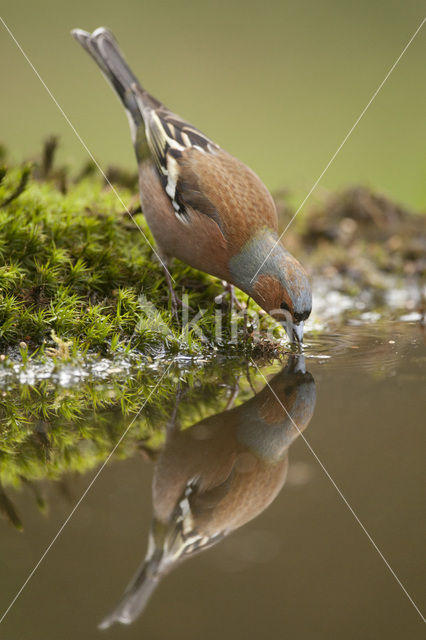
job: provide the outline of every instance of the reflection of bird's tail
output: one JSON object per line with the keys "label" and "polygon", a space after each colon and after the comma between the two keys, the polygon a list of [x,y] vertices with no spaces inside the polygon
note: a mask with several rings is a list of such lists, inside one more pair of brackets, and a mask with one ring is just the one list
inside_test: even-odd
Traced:
{"label": "reflection of bird's tail", "polygon": [[178,511],[168,523],[163,523],[156,519],[153,520],[145,559],[137,571],[114,610],[98,626],[103,629],[110,627],[115,621],[124,624],[131,624],[144,610],[152,594],[163,577],[181,560],[186,548],[186,542],[183,536],[182,527],[185,521],[185,515],[190,515],[190,511],[178,518]]}
{"label": "reflection of bird's tail", "polygon": [[99,628],[104,629],[109,628],[113,623],[118,622],[125,624],[131,624],[142,612],[146,606],[152,594],[159,583],[163,574],[161,565],[162,565],[163,552],[157,548],[152,555],[146,559],[138,569],[134,577],[126,589],[118,604],[112,612],[100,623]]}

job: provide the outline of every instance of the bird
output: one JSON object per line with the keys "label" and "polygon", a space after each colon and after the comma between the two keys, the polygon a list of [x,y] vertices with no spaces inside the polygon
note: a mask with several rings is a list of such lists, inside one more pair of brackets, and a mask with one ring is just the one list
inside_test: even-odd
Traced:
{"label": "bird", "polygon": [[181,430],[174,410],[174,417],[168,424],[165,444],[156,461],[152,485],[153,514],[146,556],[115,608],[99,625],[103,630],[116,622],[129,625],[141,614],[162,578],[185,560],[217,544],[229,534],[259,515],[273,502],[285,483],[288,467],[288,449],[292,443],[308,425],[313,415],[316,399],[315,383],[311,374],[306,371],[303,355],[291,354],[287,364],[259,393],[240,405],[206,418],[189,427]]}
{"label": "bird", "polygon": [[71,33],[95,61],[119,97],[127,113],[138,166],[139,182],[142,209],[157,246],[173,302],[177,301],[167,266],[172,258],[177,258],[191,266],[236,286],[254,300],[259,306],[283,325],[291,342],[302,344],[305,320],[310,316],[312,304],[311,286],[306,272],[298,260],[281,244],[278,234],[278,218],[273,198],[259,177],[242,162],[227,152],[198,129],[171,111],[142,87],[125,60],[113,35],[106,27],[99,27],[91,33],[75,28]]}

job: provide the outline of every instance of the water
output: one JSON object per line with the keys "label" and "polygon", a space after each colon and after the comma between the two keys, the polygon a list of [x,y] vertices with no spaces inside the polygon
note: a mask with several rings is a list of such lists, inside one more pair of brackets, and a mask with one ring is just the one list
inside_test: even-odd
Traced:
{"label": "water", "polygon": [[[424,603],[422,489],[424,485],[423,442],[426,353],[423,330],[415,324],[386,323],[348,327],[336,334],[307,339],[305,374],[302,360],[293,358],[249,368],[250,380],[257,392],[254,398],[243,365],[221,362],[219,370],[172,368],[158,391],[147,402],[145,415],[137,418],[118,450],[120,455],[108,463],[1,625],[0,638],[18,639],[97,638],[278,638],[424,638],[423,622],[331,482],[330,475],[420,609]],[[94,380],[91,386],[59,387],[49,382],[38,382],[39,398],[24,385],[5,387],[3,400],[13,400],[17,413],[25,405],[29,427],[26,440],[5,447],[1,460],[4,485],[1,500],[4,519],[0,521],[0,608],[4,611],[133,417],[120,412],[120,385]],[[145,599],[145,609],[129,627],[116,624],[103,632],[97,627],[115,608],[145,555],[150,533],[168,552],[152,554],[139,604]],[[139,408],[156,378],[140,373],[125,374],[134,379],[132,402],[133,412]],[[15,489],[7,484],[20,475],[35,478],[46,474],[50,475]],[[128,598],[120,615],[136,616],[139,605]],[[68,403],[79,407],[79,417],[63,414]],[[178,550],[184,546],[187,558],[178,562]],[[22,534],[9,520],[22,521]],[[40,396],[45,398],[45,411],[40,409]],[[135,392],[146,384],[144,396]],[[274,392],[265,386],[264,373]]]}

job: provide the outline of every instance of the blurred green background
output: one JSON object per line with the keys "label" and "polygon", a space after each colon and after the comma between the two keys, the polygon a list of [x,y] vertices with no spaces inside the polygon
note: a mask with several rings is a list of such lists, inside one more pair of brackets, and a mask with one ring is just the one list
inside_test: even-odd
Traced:
{"label": "blurred green background", "polygon": [[[423,0],[378,0],[347,3],[335,0],[215,1],[130,0],[112,1],[5,0],[2,4],[2,16],[90,149],[103,166],[112,163],[135,167],[126,117],[97,68],[68,33],[73,26],[90,30],[104,24],[113,30],[137,75],[152,93],[254,169],[271,189],[288,188],[299,202],[309,190],[426,13]],[[426,84],[425,80],[426,32],[425,25],[324,177],[312,199],[341,186],[362,183],[385,192],[401,203],[426,209]],[[18,161],[39,149],[42,138],[51,133],[60,134],[62,159],[74,166],[88,158],[86,152],[1,24],[0,53],[5,81],[0,107],[1,139]]]}

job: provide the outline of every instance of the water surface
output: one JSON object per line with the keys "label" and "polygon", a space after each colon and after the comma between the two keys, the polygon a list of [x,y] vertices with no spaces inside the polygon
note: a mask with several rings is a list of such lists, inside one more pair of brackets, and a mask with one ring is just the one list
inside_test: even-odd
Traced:
{"label": "water surface", "polygon": [[[422,638],[424,631],[421,619],[324,472],[320,461],[346,498],[420,609],[425,595],[422,570],[424,519],[422,509],[424,400],[426,353],[422,329],[409,323],[349,327],[338,334],[306,339],[306,373],[300,360],[292,358],[261,367],[272,388],[268,388],[255,366],[250,367],[251,389],[243,366],[239,377],[224,366],[222,379],[182,374],[174,395],[164,399],[164,413],[147,404],[150,430],[136,434],[129,430],[127,447],[120,447],[120,456],[106,466],[2,624],[0,636],[8,639],[107,638],[275,638],[283,636],[302,638]],[[54,447],[46,448],[45,470],[52,476],[15,489],[4,481],[0,527],[0,609],[6,608],[90,482],[105,455],[99,443],[100,433],[110,450],[131,418],[100,403],[98,409],[79,422],[60,462],[55,458],[55,436],[59,446],[60,431],[55,417],[28,423],[38,434],[48,434]],[[156,544],[168,549],[157,556],[150,550],[151,566],[141,571],[135,602],[128,598],[117,611],[124,590],[145,556],[150,533]],[[99,623],[115,611],[115,617],[136,617],[132,625],[113,624],[106,632],[98,629]],[[40,473],[34,447],[28,447],[27,471],[30,478]],[[69,457],[75,468],[77,451],[82,472],[59,473],[57,468]],[[2,470],[13,469],[11,450],[2,452]],[[4,399],[22,397],[23,387],[4,390]],[[63,388],[56,397],[57,406],[74,392]],[[12,525],[13,515],[22,522],[22,534]],[[140,587],[150,571],[153,583]]]}

